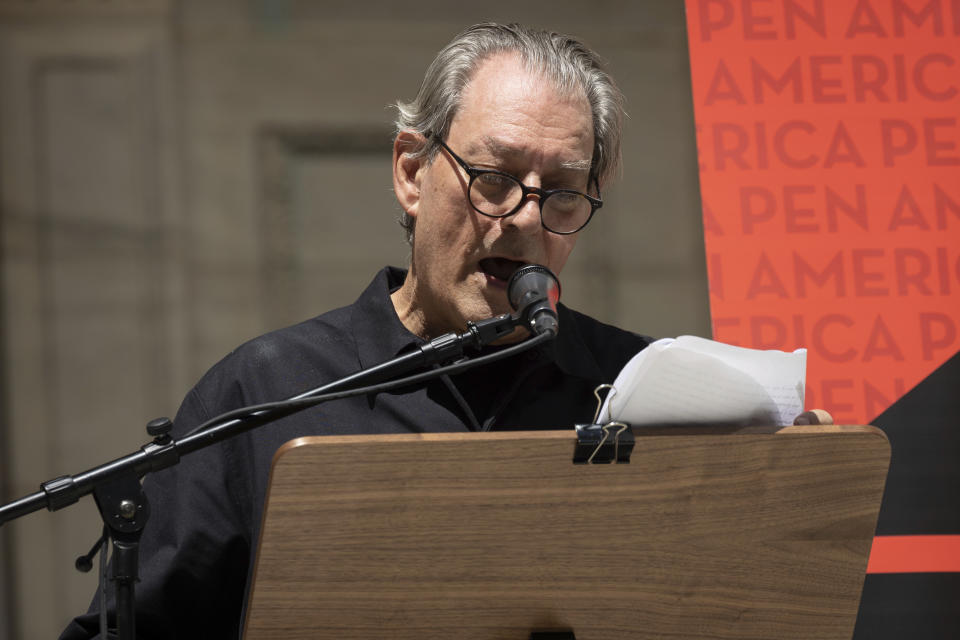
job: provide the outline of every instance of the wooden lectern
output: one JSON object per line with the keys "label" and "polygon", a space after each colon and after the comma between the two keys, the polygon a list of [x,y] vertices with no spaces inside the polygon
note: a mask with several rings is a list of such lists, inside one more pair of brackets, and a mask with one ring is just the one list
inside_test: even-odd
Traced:
{"label": "wooden lectern", "polygon": [[573,464],[574,430],[301,438],[284,445],[275,458],[245,625],[245,638],[527,640],[533,632],[564,632],[577,640],[620,640],[646,638],[849,639],[852,635],[891,452],[885,434],[871,426],[829,426],[768,428],[696,428],[636,429],[636,443],[628,464]]}

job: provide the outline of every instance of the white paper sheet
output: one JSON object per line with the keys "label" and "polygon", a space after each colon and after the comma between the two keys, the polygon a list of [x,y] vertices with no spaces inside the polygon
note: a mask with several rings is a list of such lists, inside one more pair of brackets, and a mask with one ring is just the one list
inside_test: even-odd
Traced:
{"label": "white paper sheet", "polygon": [[621,421],[637,426],[683,424],[746,424],[789,425],[803,410],[806,352],[803,348],[793,352],[753,350],[725,344],[694,336],[657,340],[631,359],[618,376],[601,410],[600,422]]}

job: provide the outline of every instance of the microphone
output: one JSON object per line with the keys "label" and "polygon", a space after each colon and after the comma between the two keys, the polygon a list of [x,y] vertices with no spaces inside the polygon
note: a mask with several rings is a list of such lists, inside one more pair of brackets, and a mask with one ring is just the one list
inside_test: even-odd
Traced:
{"label": "microphone", "polygon": [[559,330],[556,306],[560,296],[560,285],[556,276],[546,267],[534,264],[528,264],[516,270],[508,282],[507,293],[509,302],[518,315],[519,323],[525,327],[534,335],[550,332],[555,336]]}

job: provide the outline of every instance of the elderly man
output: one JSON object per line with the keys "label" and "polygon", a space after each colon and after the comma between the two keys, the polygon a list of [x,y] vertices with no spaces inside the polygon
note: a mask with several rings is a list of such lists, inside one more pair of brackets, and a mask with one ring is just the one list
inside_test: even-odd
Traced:
{"label": "elderly man", "polygon": [[[433,61],[415,100],[401,104],[393,155],[393,182],[413,252],[408,272],[386,267],[354,304],[250,341],[212,368],[188,394],[175,420],[175,437],[220,413],[242,406],[285,398],[383,362],[445,332],[464,330],[468,322],[508,312],[506,282],[517,266],[537,262],[560,274],[580,233],[600,206],[600,189],[617,167],[623,98],[592,52],[570,37],[509,25],[482,24],[460,33]],[[188,456],[178,465],[150,476],[144,485],[154,511],[141,543],[141,582],[137,588],[137,628],[141,637],[237,637],[273,454],[286,440],[305,435],[546,428],[590,420],[595,385],[612,381],[625,362],[648,343],[648,339],[604,325],[560,305],[558,338],[546,345],[486,367],[391,392],[328,403]],[[88,637],[98,632],[96,609],[72,622],[63,637]],[[502,342],[515,342],[527,336],[519,329]]]}

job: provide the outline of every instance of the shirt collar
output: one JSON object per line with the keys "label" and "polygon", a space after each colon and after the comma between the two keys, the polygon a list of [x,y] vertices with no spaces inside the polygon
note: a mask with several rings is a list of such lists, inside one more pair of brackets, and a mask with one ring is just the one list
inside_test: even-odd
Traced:
{"label": "shirt collar", "polygon": [[[411,345],[423,344],[423,340],[406,329],[396,312],[389,295],[402,285],[406,275],[406,270],[393,267],[385,267],[377,275],[355,303],[352,318],[353,333],[357,348],[361,367],[365,369],[383,362],[409,349]],[[565,374],[591,380],[603,380],[601,367],[583,341],[575,313],[560,303],[558,310],[560,329],[557,339],[546,344],[540,350],[539,359],[544,362],[552,362]]]}
{"label": "shirt collar", "polygon": [[402,285],[406,275],[406,270],[388,266],[382,269],[359,297],[353,307],[352,320],[352,330],[356,344],[361,367],[365,369],[374,366],[394,357],[414,344],[423,344],[423,340],[406,329],[395,310],[390,294]]}

